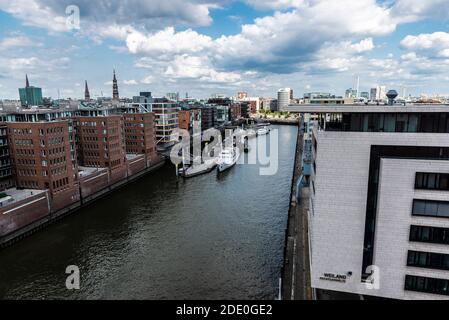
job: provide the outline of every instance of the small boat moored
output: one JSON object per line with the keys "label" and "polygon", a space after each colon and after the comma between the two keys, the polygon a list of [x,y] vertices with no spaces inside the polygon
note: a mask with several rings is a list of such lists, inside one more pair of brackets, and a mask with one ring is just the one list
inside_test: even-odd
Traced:
{"label": "small boat moored", "polygon": [[235,147],[231,148],[226,148],[222,150],[218,158],[217,167],[218,172],[220,173],[225,171],[229,169],[235,165],[240,157],[240,152],[239,148]]}

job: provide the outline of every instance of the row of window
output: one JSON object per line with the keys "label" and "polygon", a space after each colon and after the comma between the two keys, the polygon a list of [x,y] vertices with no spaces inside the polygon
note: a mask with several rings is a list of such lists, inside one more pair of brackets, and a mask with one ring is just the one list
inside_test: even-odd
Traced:
{"label": "row of window", "polygon": [[433,253],[429,252],[409,251],[408,253],[407,266],[424,268],[435,269],[445,270],[449,270],[449,254]]}
{"label": "row of window", "polygon": [[66,177],[61,179],[60,179],[52,182],[53,186],[53,189],[59,189],[59,188],[67,186],[69,184],[69,180],[68,177]]}
{"label": "row of window", "polygon": [[37,181],[33,180],[31,181],[18,181],[18,186],[22,188],[27,188],[36,189],[38,188],[38,184]]}
{"label": "row of window", "polygon": [[417,216],[442,217],[449,218],[449,202],[442,201],[426,200],[419,200],[415,199],[413,202],[413,210],[412,215]]}
{"label": "row of window", "polygon": [[416,173],[415,185],[415,189],[436,190],[445,190],[449,191],[449,173]]}
{"label": "row of window", "polygon": [[449,295],[449,280],[423,277],[406,275],[405,284],[405,290],[407,290],[427,293],[445,295]]}
{"label": "row of window", "polygon": [[449,228],[434,227],[424,226],[420,226],[412,225],[410,231],[410,241],[417,242],[421,242],[439,244],[449,244]]}

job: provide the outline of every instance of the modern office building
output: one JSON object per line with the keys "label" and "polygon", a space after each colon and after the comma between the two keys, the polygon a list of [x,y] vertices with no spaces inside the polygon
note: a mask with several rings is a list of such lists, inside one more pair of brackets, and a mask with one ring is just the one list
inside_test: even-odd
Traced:
{"label": "modern office building", "polygon": [[373,101],[381,102],[386,100],[387,99],[386,94],[387,94],[386,87],[384,86],[378,86],[376,87],[371,89],[370,92],[370,100]]}
{"label": "modern office building", "polygon": [[397,299],[449,299],[449,106],[309,106],[290,106],[289,111],[304,114],[306,128],[311,125],[312,137],[311,149],[313,157],[309,219],[309,233],[311,249],[311,278],[313,288]]}
{"label": "modern office building", "polygon": [[28,77],[26,74],[26,84],[25,88],[19,88],[19,94],[22,107],[36,106],[40,106],[43,104],[42,89],[37,87],[31,86],[30,86]]}
{"label": "modern office building", "polygon": [[289,88],[283,88],[278,91],[278,111],[285,111],[285,107],[286,109],[290,104],[292,99],[291,98],[292,90]]}
{"label": "modern office building", "polygon": [[358,90],[356,89],[350,88],[346,90],[345,94],[345,98],[351,98],[356,99],[358,96]]}
{"label": "modern office building", "polygon": [[368,100],[370,99],[370,93],[365,91],[360,93],[360,97],[365,99]]}
{"label": "modern office building", "polygon": [[166,96],[168,99],[174,101],[179,102],[180,98],[179,92],[173,93],[173,92],[171,93],[167,93]]}
{"label": "modern office building", "polygon": [[180,108],[178,103],[171,102],[167,100],[163,99],[155,99],[151,106],[151,110],[155,115],[156,138],[158,144],[170,144],[174,143],[172,136],[171,136],[174,129],[178,128],[179,124],[178,115]]}

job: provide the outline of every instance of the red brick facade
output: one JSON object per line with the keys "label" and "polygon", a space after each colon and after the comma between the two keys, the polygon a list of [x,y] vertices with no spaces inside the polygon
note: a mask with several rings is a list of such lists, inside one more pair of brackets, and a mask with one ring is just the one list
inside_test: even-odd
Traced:
{"label": "red brick facade", "polygon": [[11,158],[14,167],[13,174],[18,188],[38,189],[42,190],[49,189],[51,194],[55,194],[62,191],[73,188],[76,179],[77,169],[76,163],[72,163],[71,144],[71,139],[69,129],[69,121],[56,121],[54,122],[22,123],[8,123],[8,136]]}
{"label": "red brick facade", "polygon": [[75,124],[77,137],[78,157],[79,161],[82,166],[91,167],[97,167],[114,169],[119,168],[124,166],[126,161],[125,148],[123,118],[120,114],[116,116],[96,117],[78,117]]}
{"label": "red brick facade", "polygon": [[141,154],[145,155],[148,163],[151,163],[159,161],[157,154],[155,126],[155,117],[154,113],[140,113],[136,114],[127,114],[123,115],[124,121],[124,126],[126,150],[126,154]]}

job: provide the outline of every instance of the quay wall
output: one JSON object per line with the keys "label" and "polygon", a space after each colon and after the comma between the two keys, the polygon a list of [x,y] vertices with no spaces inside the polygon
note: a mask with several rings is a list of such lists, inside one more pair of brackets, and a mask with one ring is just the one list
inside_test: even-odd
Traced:
{"label": "quay wall", "polygon": [[51,196],[47,190],[33,196],[4,207],[0,208],[0,248],[9,246],[27,236],[62,218],[126,185],[161,167],[166,163],[164,159],[147,167],[145,159],[112,171],[106,170],[101,170],[85,177],[81,178],[74,188],[68,189]]}

